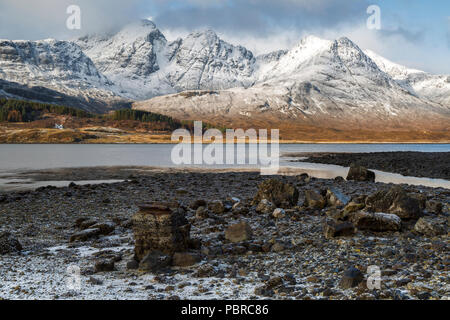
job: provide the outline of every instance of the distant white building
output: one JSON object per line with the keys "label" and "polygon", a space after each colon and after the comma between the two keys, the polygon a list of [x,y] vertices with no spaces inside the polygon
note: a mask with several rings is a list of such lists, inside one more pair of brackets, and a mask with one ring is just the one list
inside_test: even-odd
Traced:
{"label": "distant white building", "polygon": [[62,125],[58,124],[55,124],[55,129],[63,130],[64,128],[65,127],[61,124]]}

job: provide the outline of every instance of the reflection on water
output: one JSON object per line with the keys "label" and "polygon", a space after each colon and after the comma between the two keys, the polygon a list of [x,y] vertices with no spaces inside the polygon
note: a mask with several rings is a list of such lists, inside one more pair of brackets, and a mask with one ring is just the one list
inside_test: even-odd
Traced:
{"label": "reflection on water", "polygon": [[[4,175],[22,171],[61,168],[113,166],[136,166],[170,168],[183,168],[174,165],[171,159],[171,153],[174,145],[161,145],[0,145],[0,191],[18,190],[22,187],[37,187],[49,185],[64,186],[70,183],[66,181],[45,182],[24,180],[16,181],[1,179]],[[294,153],[323,152],[352,152],[356,153],[369,152],[409,151],[432,152],[450,152],[450,144],[292,144],[290,145],[280,145],[280,153],[288,155]],[[305,172],[314,177],[331,179],[339,176],[346,177],[349,169],[340,166],[299,162],[289,162],[292,158],[282,157],[280,161],[280,167],[285,168],[286,174],[299,174]],[[386,173],[374,170],[377,175],[377,182],[394,183],[400,183],[438,187],[450,188],[450,181],[435,179],[405,177],[396,174]],[[195,167],[205,169],[249,169],[253,166],[245,165],[202,165]],[[235,145],[235,154],[246,152],[247,164],[252,157],[248,152],[249,147],[245,145]],[[96,183],[112,182],[103,180]],[[95,181],[84,181],[91,184]]]}

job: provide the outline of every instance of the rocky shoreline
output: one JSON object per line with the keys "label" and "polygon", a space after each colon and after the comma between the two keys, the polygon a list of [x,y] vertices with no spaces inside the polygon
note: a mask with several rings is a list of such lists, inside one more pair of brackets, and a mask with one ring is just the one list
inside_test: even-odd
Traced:
{"label": "rocky shoreline", "polygon": [[[403,185],[397,186],[365,181],[328,180],[312,178],[305,175],[264,177],[255,172],[145,172],[129,175],[120,184],[78,185],[74,183],[65,188],[48,187],[30,191],[0,195],[0,299],[309,299],[446,299],[450,298],[448,229],[450,210],[450,191],[446,189]],[[371,286],[374,268],[382,273],[380,290]],[[77,274],[78,267],[80,288],[73,288],[67,285]],[[170,243],[174,249],[164,253],[164,247],[153,248],[162,243]],[[91,172],[91,177],[108,178],[108,173]],[[135,244],[136,236],[140,239],[143,249],[136,251]],[[139,226],[161,226],[140,231]],[[153,214],[159,222],[152,222]]]}
{"label": "rocky shoreline", "polygon": [[382,171],[401,174],[405,176],[424,177],[450,180],[450,152],[379,152],[375,153],[323,153],[297,154],[297,156],[304,156],[308,158],[303,160],[297,160],[313,163],[331,164],[349,167],[352,163]]}

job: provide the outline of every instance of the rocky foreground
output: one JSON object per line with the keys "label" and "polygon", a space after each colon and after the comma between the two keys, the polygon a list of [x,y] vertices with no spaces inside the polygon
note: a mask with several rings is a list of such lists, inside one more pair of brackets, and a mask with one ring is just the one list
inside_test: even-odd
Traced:
{"label": "rocky foreground", "polygon": [[356,181],[314,179],[306,175],[265,177],[249,172],[206,173],[184,172],[148,172],[137,176],[130,176],[122,183],[80,186],[75,183],[66,188],[48,187],[29,192],[0,195],[0,298],[7,299],[214,299],[446,299],[450,298],[449,257],[449,238],[450,190],[414,186],[398,186],[374,183],[371,172],[361,168],[353,168],[348,178]]}

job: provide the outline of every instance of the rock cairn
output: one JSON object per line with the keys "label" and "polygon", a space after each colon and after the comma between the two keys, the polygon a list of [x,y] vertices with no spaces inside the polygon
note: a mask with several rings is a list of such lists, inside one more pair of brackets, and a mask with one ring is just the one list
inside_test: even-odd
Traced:
{"label": "rock cairn", "polygon": [[178,204],[162,203],[157,202],[139,205],[140,211],[134,215],[132,219],[135,238],[135,256],[136,260],[140,261],[151,252],[160,252],[170,256],[177,252],[183,252],[188,249],[190,238],[190,225],[185,216],[185,210],[179,207]]}

